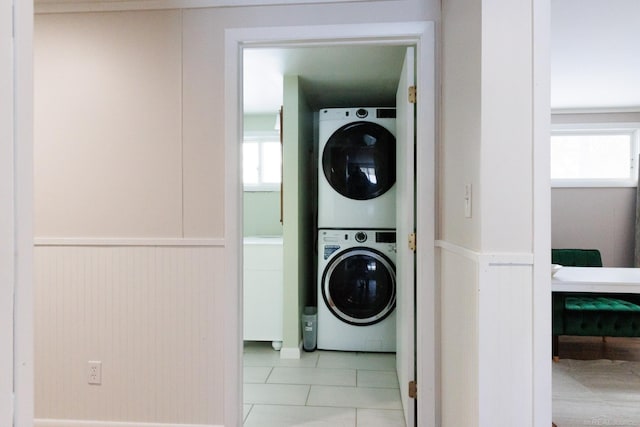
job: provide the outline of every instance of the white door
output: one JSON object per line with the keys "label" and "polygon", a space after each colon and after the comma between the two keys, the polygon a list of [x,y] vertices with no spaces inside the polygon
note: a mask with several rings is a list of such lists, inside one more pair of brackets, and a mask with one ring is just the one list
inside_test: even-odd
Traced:
{"label": "white door", "polygon": [[416,345],[415,332],[415,254],[408,244],[409,235],[415,232],[415,104],[409,100],[409,87],[415,86],[415,58],[414,48],[408,47],[405,55],[405,59],[396,96],[396,126],[397,160],[396,176],[397,194],[396,210],[397,248],[396,270],[397,290],[397,371],[405,420],[408,427],[416,425],[415,408],[415,400],[408,396],[408,382],[415,380]]}

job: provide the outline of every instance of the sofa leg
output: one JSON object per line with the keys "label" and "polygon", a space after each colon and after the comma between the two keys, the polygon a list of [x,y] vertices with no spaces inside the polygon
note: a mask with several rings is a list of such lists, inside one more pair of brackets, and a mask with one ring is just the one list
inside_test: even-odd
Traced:
{"label": "sofa leg", "polygon": [[607,342],[607,338],[604,336],[602,336],[602,342],[605,343]]}
{"label": "sofa leg", "polygon": [[552,357],[554,362],[558,362],[559,360],[559,349],[558,351],[559,343],[559,336],[557,335],[553,335],[552,342]]}

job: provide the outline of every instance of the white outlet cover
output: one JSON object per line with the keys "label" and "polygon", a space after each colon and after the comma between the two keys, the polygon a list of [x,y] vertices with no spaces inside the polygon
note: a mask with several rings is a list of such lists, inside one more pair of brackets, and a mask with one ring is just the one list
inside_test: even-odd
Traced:
{"label": "white outlet cover", "polygon": [[100,385],[102,381],[101,377],[102,377],[102,361],[88,361],[87,378],[89,384],[96,385]]}

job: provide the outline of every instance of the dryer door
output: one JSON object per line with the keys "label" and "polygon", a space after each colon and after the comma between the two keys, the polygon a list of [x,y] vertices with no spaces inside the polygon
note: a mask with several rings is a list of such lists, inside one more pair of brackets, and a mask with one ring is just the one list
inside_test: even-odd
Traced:
{"label": "dryer door", "polygon": [[382,126],[371,122],[362,121],[347,124],[334,132],[328,140],[322,153],[322,167],[326,178],[330,185],[339,193],[348,198],[358,200],[367,200],[375,198],[383,194],[391,188],[395,182],[396,176],[396,141],[392,133]]}
{"label": "dryer door", "polygon": [[383,320],[394,310],[396,294],[395,268],[392,262],[383,254],[371,248],[352,248],[342,252],[331,259],[323,274],[322,285],[322,295],[327,306],[334,315],[346,323],[363,326],[375,324]]}

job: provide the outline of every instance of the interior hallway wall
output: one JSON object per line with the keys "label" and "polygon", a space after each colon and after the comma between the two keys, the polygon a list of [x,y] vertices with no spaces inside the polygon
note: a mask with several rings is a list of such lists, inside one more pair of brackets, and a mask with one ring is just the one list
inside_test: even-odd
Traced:
{"label": "interior hallway wall", "polygon": [[[245,191],[243,195],[243,232],[244,236],[268,235],[282,235],[282,225],[280,221],[281,202],[280,191]],[[244,134],[250,136],[254,135],[259,136],[272,135],[275,141],[279,139],[279,133],[275,128],[275,123],[278,116],[277,111],[272,114],[244,114]]]}
{"label": "interior hallway wall", "polygon": [[301,327],[301,314],[313,283],[312,267],[314,226],[311,208],[313,191],[310,187],[312,168],[310,163],[313,149],[313,113],[310,109],[299,77],[287,74],[284,79],[283,140],[284,159],[283,178],[284,182],[283,193],[284,294],[283,339],[283,350],[280,357],[300,357]]}
{"label": "interior hallway wall", "polygon": [[[438,20],[438,1],[398,0],[338,4],[195,9],[183,10],[45,14],[36,16],[35,80],[36,182],[36,300],[41,308],[36,329],[36,419],[106,421],[212,425],[224,424],[224,304],[222,296],[228,283],[224,266],[224,32],[226,28]],[[90,386],[86,382],[86,362],[89,358],[103,361],[103,386]],[[123,388],[135,389],[148,381],[159,386],[157,392],[137,395],[134,408]],[[172,389],[173,378],[164,376],[173,368],[187,376]],[[159,318],[160,308],[175,302],[166,318]],[[79,341],[71,335],[79,330],[93,342]],[[86,409],[73,401],[82,398]],[[116,309],[122,310],[122,317],[113,315]],[[46,354],[56,354],[55,359],[47,360]],[[64,384],[62,391],[54,385]]]}
{"label": "interior hallway wall", "polygon": [[[538,0],[527,2],[450,0],[442,3],[442,100],[439,163],[439,188],[440,206],[437,242],[440,277],[442,388],[442,425],[489,426],[498,420],[501,425],[541,426],[550,424],[550,402],[539,402],[533,398],[541,390],[550,395],[550,368],[534,370],[534,355],[541,343],[535,340],[533,332],[534,318],[534,164],[534,139],[538,108],[534,94],[548,74],[536,76],[535,30],[545,30],[545,18],[536,14]],[[471,212],[465,209],[465,195],[470,196]],[[461,349],[470,356],[460,358]]]}
{"label": "interior hallway wall", "polygon": [[552,198],[552,248],[572,248],[595,249],[600,250],[604,267],[633,267],[634,260],[635,232],[636,187],[619,187],[617,188],[552,188],[551,192]]}

